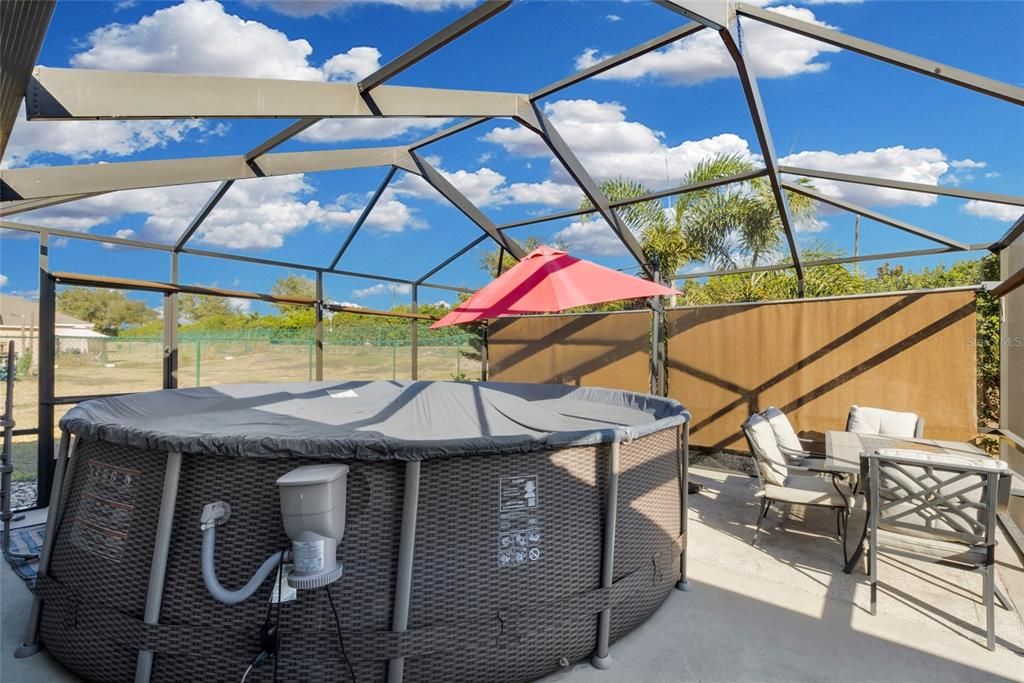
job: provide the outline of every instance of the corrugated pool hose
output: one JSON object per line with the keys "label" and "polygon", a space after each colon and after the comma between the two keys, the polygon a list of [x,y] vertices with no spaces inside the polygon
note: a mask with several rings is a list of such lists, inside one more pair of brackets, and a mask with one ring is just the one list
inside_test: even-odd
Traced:
{"label": "corrugated pool hose", "polygon": [[227,521],[230,514],[230,507],[226,502],[216,501],[205,506],[200,519],[203,535],[201,557],[203,581],[210,595],[219,602],[226,604],[237,604],[251,597],[259,588],[270,574],[285,558],[286,553],[282,550],[266,558],[249,581],[241,589],[231,590],[223,587],[216,577],[214,562],[215,528]]}

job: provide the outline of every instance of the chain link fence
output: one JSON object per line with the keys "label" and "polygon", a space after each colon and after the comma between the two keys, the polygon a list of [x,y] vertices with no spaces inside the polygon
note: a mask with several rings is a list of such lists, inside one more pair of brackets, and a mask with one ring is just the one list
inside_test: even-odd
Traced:
{"label": "chain link fence", "polygon": [[[316,378],[316,346],[313,330],[250,330],[225,332],[181,333],[178,344],[178,387],[254,382],[310,381]],[[162,388],[163,337],[121,336],[58,336],[55,341],[55,396],[59,398],[158,390]],[[323,374],[324,380],[412,379],[412,352],[409,326],[392,325],[346,333],[330,331],[324,335]],[[418,332],[418,378],[426,380],[476,380],[482,377],[478,338],[470,334],[439,333],[422,328]],[[15,340],[18,359],[14,388],[14,416],[19,430],[38,427],[38,347],[34,337],[21,336],[0,338],[4,349],[9,338]],[[26,434],[14,437],[13,508],[32,506],[36,497],[38,435]],[[55,422],[72,406],[58,405],[55,409]]]}

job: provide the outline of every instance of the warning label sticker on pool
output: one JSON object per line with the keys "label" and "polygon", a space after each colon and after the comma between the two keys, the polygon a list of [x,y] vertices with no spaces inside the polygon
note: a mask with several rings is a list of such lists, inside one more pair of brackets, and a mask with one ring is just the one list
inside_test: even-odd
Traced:
{"label": "warning label sticker on pool", "polygon": [[525,476],[521,477],[500,477],[500,512],[503,513],[534,508],[538,507],[537,476]]}
{"label": "warning label sticker on pool", "polygon": [[139,470],[121,467],[91,459],[84,464],[84,480],[77,509],[71,526],[70,537],[72,544],[85,551],[116,562],[121,562],[134,510],[134,503],[141,475]]}
{"label": "warning label sticker on pool", "polygon": [[517,477],[502,477],[499,481],[499,514],[498,563],[499,567],[517,566],[540,560],[542,556],[540,545],[542,537],[539,511],[540,507],[537,476],[521,476]]}

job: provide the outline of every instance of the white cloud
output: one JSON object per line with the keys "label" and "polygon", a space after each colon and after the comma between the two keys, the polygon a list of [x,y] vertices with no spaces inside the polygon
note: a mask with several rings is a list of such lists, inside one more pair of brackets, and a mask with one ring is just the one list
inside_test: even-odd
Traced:
{"label": "white cloud", "polygon": [[990,218],[1002,221],[1016,221],[1024,215],[1024,207],[995,203],[971,200],[962,206],[962,210],[967,213],[973,215],[986,218]]}
{"label": "white cloud", "polygon": [[108,69],[309,80],[322,80],[325,73],[307,62],[313,47],[304,39],[290,40],[286,34],[256,21],[249,21],[227,13],[222,5],[214,0],[189,0],[181,4],[157,10],[133,24],[110,24],[94,30],[87,38],[88,49],[73,56],[70,64],[82,68]]}
{"label": "white cloud", "polygon": [[477,4],[477,0],[244,0],[246,4],[257,7],[265,6],[275,11],[292,17],[305,18],[316,16],[327,16],[361,4],[380,4],[401,7],[412,11],[429,12],[444,10],[452,8],[467,8]]}
{"label": "white cloud", "polygon": [[1001,173],[994,171],[989,171],[991,172],[986,172],[984,175],[985,178],[995,178],[1000,177]]}
{"label": "white cloud", "polygon": [[626,249],[621,241],[603,219],[595,218],[585,221],[579,220],[573,222],[568,226],[555,234],[555,241],[566,246],[571,253],[595,256],[618,256],[626,253]]}
{"label": "white cloud", "polygon": [[[748,158],[755,158],[745,140],[731,133],[694,141],[684,141],[674,146],[666,144],[664,134],[641,123],[627,120],[625,107],[619,103],[588,100],[563,100],[545,105],[545,111],[590,174],[599,181],[622,176],[638,180],[653,187],[662,187],[679,181],[702,159],[717,154],[736,154]],[[550,160],[550,177],[538,182],[509,182],[503,174],[486,166],[475,169],[445,170],[437,158],[428,159],[449,181],[479,207],[530,204],[564,208],[578,206],[583,197],[579,189],[536,134],[522,127],[498,127],[483,136],[481,140],[501,145],[507,153],[526,158],[544,158]],[[418,176],[408,175],[393,185],[397,194],[444,201],[437,193]]]}
{"label": "white cloud", "polygon": [[973,160],[969,158],[967,158],[960,160],[953,160],[949,162],[951,167],[955,169],[976,169],[985,168],[988,164],[985,162],[981,162]]}
{"label": "white cloud", "polygon": [[[136,233],[134,229],[128,228],[115,230],[114,237],[121,239],[131,239],[135,237]],[[118,248],[118,245],[107,243],[101,243],[101,247],[109,250]]]}
{"label": "white cloud", "polygon": [[[84,68],[304,80],[357,81],[381,66],[381,52],[373,46],[356,46],[329,58],[320,67],[310,62],[312,47],[306,39],[292,39],[277,29],[228,13],[216,0],[188,0],[178,5],[159,9],[133,23],[113,23],[94,30],[85,40],[84,49],[71,57],[71,66]],[[210,134],[223,135],[227,125],[198,121],[105,121],[29,122],[18,120],[4,163],[16,167],[44,153],[58,154],[80,161],[102,156],[125,157],[141,151]],[[425,133],[447,124],[445,119],[326,120],[301,133],[298,139],[310,142],[338,142],[358,139],[381,140],[411,133]]]}
{"label": "white cloud", "polygon": [[369,287],[353,290],[352,297],[360,299],[383,294],[388,294],[403,295],[411,293],[411,285],[400,283],[379,283]]}
{"label": "white cloud", "polygon": [[358,303],[347,301],[343,301],[339,302],[331,301],[332,304],[344,307],[355,308],[363,308],[365,307]]}
{"label": "white cloud", "polygon": [[448,301],[442,300],[438,300],[432,305],[439,307],[449,309],[453,306]]}
{"label": "white cloud", "polygon": [[218,136],[226,132],[228,126],[199,120],[149,121],[25,121],[22,107],[5,154],[4,165],[13,167],[25,165],[40,155],[49,154],[63,155],[77,161],[85,161],[103,156],[124,157],[153,148],[164,148],[170,143],[181,142],[187,138],[202,140],[211,135]]}
{"label": "white cloud", "polygon": [[[194,236],[192,242],[238,249],[273,248],[281,246],[287,237],[312,224],[334,229],[349,222],[345,212],[333,206],[323,206],[318,201],[304,199],[313,189],[301,174],[236,182]],[[214,190],[216,183],[123,191],[26,213],[26,220],[43,221],[53,227],[85,231],[122,220],[131,215],[146,214],[140,233],[142,237],[167,243],[176,240]]]}
{"label": "white cloud", "polygon": [[[364,227],[388,233],[399,233],[409,229],[425,229],[429,227],[426,221],[419,216],[416,209],[407,205],[397,198],[396,190],[390,186],[382,194],[365,221]],[[337,205],[333,207],[338,213],[339,222],[349,225],[354,224],[363,211],[373,193],[367,193],[363,195],[345,195],[339,198]]]}
{"label": "white cloud", "polygon": [[0,288],[2,288],[6,285],[9,280],[8,276],[1,274],[0,275]]}
{"label": "white cloud", "polygon": [[349,51],[335,55],[325,62],[322,70],[329,81],[357,82],[378,70],[381,65],[381,52],[375,47],[353,47]]}
{"label": "white cloud", "polygon": [[236,311],[245,314],[251,313],[252,308],[252,300],[240,298],[232,297],[228,299],[230,307]]}
{"label": "white cloud", "polygon": [[[780,162],[785,165],[817,169],[934,185],[946,173],[950,165],[941,149],[933,148],[908,148],[901,145],[868,151],[859,151],[845,154],[824,150],[799,152],[782,158]],[[931,206],[937,201],[937,197],[930,194],[897,190],[818,179],[813,179],[814,188],[828,196],[842,199],[864,206],[891,206],[900,205]]]}
{"label": "white cloud", "polygon": [[[504,204],[508,201],[504,194],[506,177],[500,173],[487,167],[482,167],[474,171],[463,170],[449,171],[440,167],[440,159],[428,158],[427,160],[450,182],[463,194],[478,207]],[[392,185],[396,195],[428,199],[442,203],[448,203],[437,191],[418,175],[407,174]]]}
{"label": "white cloud", "polygon": [[609,14],[605,16],[606,20],[613,23],[621,21],[622,17],[618,15],[614,14]]}
{"label": "white cloud", "polygon": [[[648,53],[596,76],[599,79],[632,80],[645,77],[654,77],[674,84],[691,85],[716,79],[736,76],[736,67],[716,32],[702,31],[654,52]],[[755,21],[744,21],[742,25],[744,43],[749,45],[749,59],[755,73],[761,78],[777,78],[826,71],[830,63],[817,60],[824,53],[838,52],[839,48]],[[833,27],[817,19],[811,10],[789,6],[772,7],[776,12],[821,26]],[[575,59],[576,69],[585,69],[610,56],[589,47]]]}
{"label": "white cloud", "polygon": [[575,184],[566,184],[547,180],[537,183],[514,183],[508,186],[506,194],[510,202],[518,204],[538,204],[555,207],[563,207],[567,208],[579,206],[583,198],[583,194]]}
{"label": "white cloud", "polygon": [[[700,160],[715,154],[736,154],[748,158],[753,158],[747,142],[731,132],[700,140],[687,140],[673,146],[665,143],[665,134],[636,121],[627,120],[625,106],[615,102],[600,102],[588,100],[562,100],[544,105],[546,114],[592,176],[598,181],[618,177],[628,177],[652,186],[663,187],[680,181]],[[509,153],[529,157],[550,157],[547,148],[536,134],[522,127],[498,127],[484,135],[482,139],[502,146]],[[570,185],[571,181],[559,163],[551,160],[552,180],[564,185]]]}

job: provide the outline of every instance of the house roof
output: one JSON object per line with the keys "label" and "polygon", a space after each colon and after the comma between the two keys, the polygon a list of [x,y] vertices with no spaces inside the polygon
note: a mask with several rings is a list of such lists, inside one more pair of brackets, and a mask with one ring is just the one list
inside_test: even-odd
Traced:
{"label": "house roof", "polygon": [[[34,328],[38,326],[38,303],[21,297],[0,293],[0,325],[7,326],[25,326]],[[62,313],[56,312],[55,317],[56,325],[85,326],[92,328],[93,324]]]}

